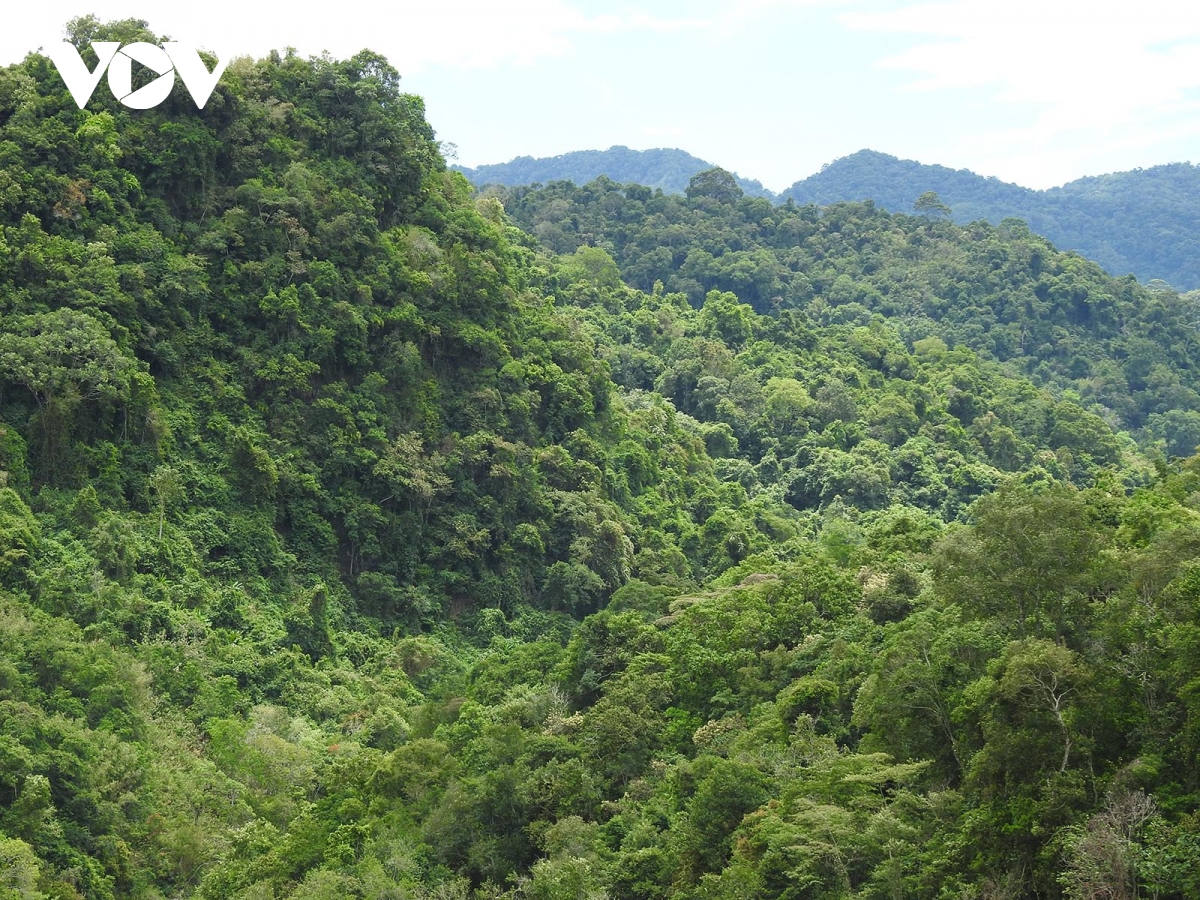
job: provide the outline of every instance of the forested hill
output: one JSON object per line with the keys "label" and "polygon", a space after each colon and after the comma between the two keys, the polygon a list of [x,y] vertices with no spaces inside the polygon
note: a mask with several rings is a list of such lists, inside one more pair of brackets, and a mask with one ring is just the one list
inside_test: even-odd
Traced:
{"label": "forested hill", "polygon": [[862,150],[827,164],[818,172],[795,183],[780,195],[785,199],[790,198],[799,204],[829,205],[834,203],[869,200],[891,212],[912,213],[914,201],[925,191],[936,191],[943,202],[950,206],[955,220],[964,223],[983,218],[997,224],[1008,216],[1024,218],[1033,231],[1040,233],[1042,221],[1028,218],[1028,210],[1037,203],[1038,191],[980,175],[966,169],[955,170],[941,165],[929,165],[870,150]]}
{"label": "forested hill", "polygon": [[1167,441],[1172,453],[1187,456],[1200,441],[1200,346],[1195,339],[1200,307],[1196,297],[1146,289],[1130,278],[1112,279],[1091,261],[1060,251],[1017,221],[997,227],[978,221],[964,227],[936,216],[893,215],[870,203],[839,204],[823,209],[742,196],[727,174],[715,169],[694,181],[685,197],[667,196],[601,178],[580,188],[563,182],[537,190],[513,189],[505,202],[510,213],[546,245],[563,254],[592,242],[612,255],[625,281],[642,290],[679,291],[699,305],[710,290],[732,291],[761,313],[798,308],[816,324],[868,326],[880,316],[908,343],[934,336],[952,346],[966,346],[1059,391],[1071,391],[1116,426]]}
{"label": "forested hill", "polygon": [[[678,149],[653,149],[641,151],[615,145],[607,150],[576,151],[548,158],[518,157],[506,163],[483,165],[473,169],[454,166],[479,188],[490,183],[511,186],[567,180],[582,184],[603,175],[621,183],[633,182],[671,193],[683,193],[691,177],[700,172],[712,168],[712,164]],[[741,188],[750,196],[775,197],[760,182],[735,175]]]}
{"label": "forested hill", "polygon": [[[1145,284],[1157,278],[1182,291],[1200,288],[1200,175],[1194,165],[1182,163],[1080,179],[1057,188],[1040,191],[940,165],[928,165],[864,149],[824,166],[820,172],[797,182],[778,196],[805,205],[870,200],[890,212],[909,213],[919,195],[934,190],[960,225],[982,219],[997,225],[1008,217],[1023,219],[1034,232],[1047,236],[1060,249],[1075,250],[1117,276],[1132,273]],[[516,186],[563,181],[583,184],[603,175],[618,183],[633,183],[676,194],[684,194],[690,177],[713,166],[680,150],[634,150],[616,146],[604,151],[578,151],[550,158],[519,157],[507,163],[459,169],[479,188],[489,183]],[[758,182],[734,175],[746,196],[776,198]]]}
{"label": "forested hill", "polygon": [[[232,63],[202,112],[181,87],[156,109],[131,112],[102,91],[80,111],[46,57],[0,69],[0,896],[6,900],[443,898],[473,900],[989,897],[1197,896],[1200,841],[1200,459],[1194,455],[1197,370],[1191,300],[1116,279],[1022,229],[899,216],[862,204],[804,207],[745,197],[727,172],[701,172],[678,198],[606,181],[479,195],[442,160],[421,103],[377,54],[342,60],[277,55]],[[142,22],[70,24],[73,42],[159,40]]]}
{"label": "forested hill", "polygon": [[1037,191],[960,170],[905,160],[866,149],[828,164],[821,171],[793,185],[780,195],[801,204],[869,200],[894,212],[911,212],[915,200],[925,191],[935,191],[961,224],[983,218],[997,225],[1009,216],[1025,220],[1033,231],[1046,236],[1060,248],[1076,250],[1117,276],[1132,273],[1144,282],[1161,278],[1180,291],[1200,288],[1200,173],[1192,164],[1181,163],[1081,179],[1053,189]]}

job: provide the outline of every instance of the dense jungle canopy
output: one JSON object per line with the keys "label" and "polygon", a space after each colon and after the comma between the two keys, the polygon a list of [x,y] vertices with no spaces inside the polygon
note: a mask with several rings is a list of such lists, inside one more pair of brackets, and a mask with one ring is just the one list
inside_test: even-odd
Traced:
{"label": "dense jungle canopy", "polygon": [[[720,169],[697,174],[682,197],[608,180],[478,192],[446,165],[422,107],[384,59],[366,51],[346,60],[279,55],[232,63],[202,112],[181,87],[154,110],[130,111],[102,91],[81,111],[44,55],[0,70],[0,898],[594,898],[1189,898],[1200,892],[1200,368],[1196,298],[1115,278],[1015,223],[958,225],[943,215],[893,215],[867,203],[813,207],[749,197]],[[158,40],[142,22],[71,24],[73,42]]]}

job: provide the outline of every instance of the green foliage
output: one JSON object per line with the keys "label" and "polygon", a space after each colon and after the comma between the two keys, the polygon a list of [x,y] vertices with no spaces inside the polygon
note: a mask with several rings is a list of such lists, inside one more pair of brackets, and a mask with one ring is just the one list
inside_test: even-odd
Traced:
{"label": "green foliage", "polygon": [[735,202],[743,193],[732,174],[718,167],[714,167],[698,173],[690,179],[685,194],[689,200],[701,197],[710,198],[724,204]]}
{"label": "green foliage", "polygon": [[970,613],[1011,623],[1011,630],[1019,635],[1034,634],[1065,635],[1087,615],[1087,597],[1106,588],[1102,579],[1103,543],[1092,522],[1084,499],[1068,487],[1055,486],[1040,491],[1008,486],[980,500],[971,508],[974,526],[969,532],[953,531],[943,539],[934,568],[940,593],[962,605]]}
{"label": "green foliage", "polygon": [[[81,113],[41,55],[0,72],[0,780],[0,895],[27,898],[546,897],[1074,897],[1121,890],[1181,899],[1195,893],[1200,698],[1200,460],[1165,457],[1187,448],[1194,367],[1181,331],[1189,301],[1115,282],[1014,227],[963,232],[947,221],[891,217],[865,206],[816,211],[743,196],[728,173],[708,172],[684,199],[604,182],[477,198],[442,162],[421,108],[383,59],[366,52],[346,61],[279,56],[235,62],[202,113],[182,95],[137,116],[103,98]],[[153,38],[144,22],[73,22],[72,40]],[[1112,423],[1145,422],[1137,443]]]}
{"label": "green foliage", "polygon": [[[870,328],[877,316],[886,317],[897,340],[854,341],[859,358],[884,375],[904,377],[905,347],[936,352],[935,337],[949,347],[966,347],[1060,393],[1074,390],[1079,408],[1131,431],[1148,427],[1154,415],[1156,434],[1189,456],[1185,411],[1198,405],[1197,361],[1191,341],[1194,298],[1167,290],[1149,291],[1127,277],[1115,279],[1075,254],[1060,252],[1014,219],[989,225],[975,216],[963,227],[936,217],[891,215],[869,203],[838,203],[821,208],[747,197],[667,196],[639,199],[613,181],[603,179],[578,187],[565,181],[501,192],[507,212],[555,251],[568,254],[585,243],[604,249],[616,260],[626,283],[649,293],[659,281],[666,292],[683,292],[699,307],[710,290],[727,291],[775,321],[830,328],[841,326]],[[1108,465],[1121,450],[1108,428],[1064,411],[1064,421],[1039,423],[1051,445]],[[954,383],[950,407],[966,426],[984,412],[968,383]],[[909,212],[913,197],[892,209]]]}

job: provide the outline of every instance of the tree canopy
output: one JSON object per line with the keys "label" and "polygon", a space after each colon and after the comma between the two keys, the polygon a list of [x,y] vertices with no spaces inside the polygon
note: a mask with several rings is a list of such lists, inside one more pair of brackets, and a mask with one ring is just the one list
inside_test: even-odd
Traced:
{"label": "tree canopy", "polygon": [[[232,63],[203,111],[179,88],[160,108],[132,113],[102,93],[82,111],[42,55],[0,70],[0,896],[22,898],[791,898],[1195,896],[1199,832],[1200,460],[1194,454],[1196,372],[1190,298],[1116,279],[1023,229],[890,214],[862,203],[819,209],[746,196],[726,172],[705,173],[685,198],[606,180],[479,194],[446,166],[422,105],[383,58],[366,51],[347,60],[279,54]],[[78,39],[155,38],[143,21],[72,23]]]}

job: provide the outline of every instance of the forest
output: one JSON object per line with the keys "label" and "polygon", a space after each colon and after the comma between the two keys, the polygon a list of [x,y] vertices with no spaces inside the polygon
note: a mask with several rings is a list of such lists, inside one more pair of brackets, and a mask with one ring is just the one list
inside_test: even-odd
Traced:
{"label": "forest", "polygon": [[[803,205],[749,196],[721,169],[695,174],[682,196],[612,179],[477,191],[448,165],[421,103],[384,58],[366,51],[344,60],[283,54],[233,61],[202,111],[181,86],[158,108],[131,112],[102,91],[81,111],[44,55],[0,70],[0,899],[549,900],[1192,898],[1200,895],[1200,365],[1197,297],[1119,277],[1013,222],[957,224],[934,205],[909,216],[866,203]],[[159,42],[143,21],[86,18],[67,27],[86,60],[92,40]]]}
{"label": "forest", "polygon": [[[1200,289],[1197,205],[1200,201],[1200,173],[1192,163],[1177,163],[1083,178],[1050,189],[1035,190],[969,171],[899,159],[886,153],[864,149],[825,164],[818,172],[796,182],[776,196],[756,181],[733,174],[744,194],[781,203],[789,199],[800,205],[831,205],[868,200],[890,212],[912,213],[914,201],[927,191],[935,191],[947,207],[946,214],[963,226],[981,219],[997,225],[1010,218],[1018,219],[1062,249],[1073,249],[1118,277],[1131,273],[1145,283],[1160,280],[1181,291]],[[619,146],[603,151],[578,151],[547,158],[519,157],[509,162],[469,168],[453,165],[481,190],[493,185],[516,187],[548,184],[554,181],[589,182],[603,176],[621,184],[632,182],[668,193],[685,194],[691,177],[714,166],[681,150],[656,149],[639,151]]]}

